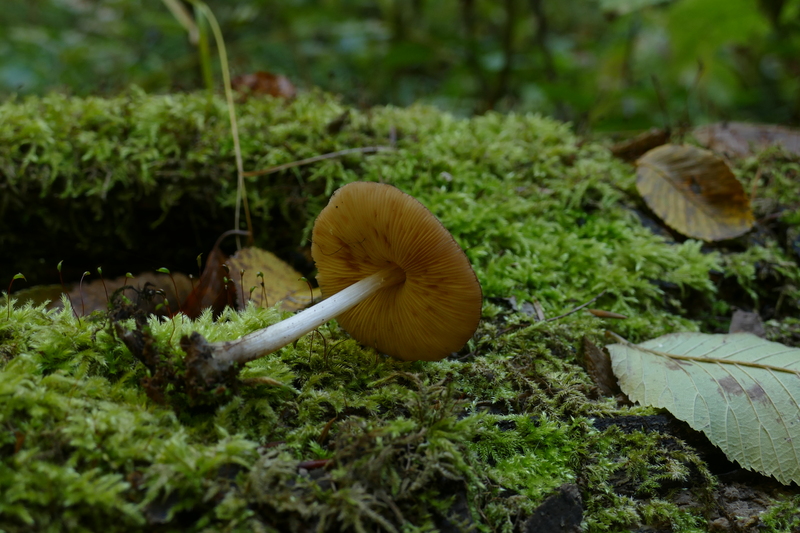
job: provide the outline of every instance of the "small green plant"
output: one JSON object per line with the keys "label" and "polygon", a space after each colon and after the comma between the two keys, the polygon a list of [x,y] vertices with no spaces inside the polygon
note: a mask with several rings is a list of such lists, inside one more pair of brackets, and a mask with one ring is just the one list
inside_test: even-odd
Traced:
{"label": "small green plant", "polygon": [[60,283],[62,288],[62,293],[65,294],[75,315],[76,318],[78,318],[77,311],[72,301],[68,291],[67,291],[63,280],[62,269],[63,260],[57,264],[57,269],[59,276]]}
{"label": "small green plant", "polygon": [[106,285],[103,276],[102,267],[98,266],[97,268],[97,272],[100,278],[105,293],[107,304],[109,301],[109,297]]}
{"label": "small green plant", "polygon": [[10,301],[11,288],[15,280],[20,279],[27,281],[25,277],[22,273],[18,273],[12,277],[7,290],[7,319],[10,320],[10,315],[11,299]]}
{"label": "small green plant", "polygon": [[227,306],[232,308],[233,307],[233,303],[231,299],[231,296],[229,287],[229,283],[232,283],[232,281],[229,277],[225,276],[223,276],[223,285],[225,292],[227,296]]}
{"label": "small green plant", "polygon": [[300,279],[298,280],[303,281],[307,284],[309,291],[310,297],[310,301],[309,306],[311,306],[314,304],[314,300],[313,287],[310,281],[305,277],[298,278]]}
{"label": "small green plant", "polygon": [[[180,302],[180,298],[176,282],[170,270],[164,267],[162,267],[156,270],[157,272],[167,274],[170,278],[172,282],[175,293],[175,296],[178,301],[178,311],[182,313],[182,306]],[[165,302],[167,299],[165,295]],[[169,315],[172,315],[171,311]]]}
{"label": "small green plant", "polygon": [[173,337],[176,330],[176,326],[174,314],[171,311],[168,298],[164,297],[164,304],[170,317],[172,324],[173,327],[168,342],[172,343],[171,342]]}
{"label": "small green plant", "polygon": [[85,271],[82,275],[79,284],[79,292],[81,300],[81,316],[85,316],[85,307],[83,294],[82,289],[82,285],[83,281],[86,276],[92,274],[88,271]]}
{"label": "small green plant", "polygon": [[256,275],[260,280],[260,284],[262,292],[262,298],[265,307],[269,307],[269,302],[268,302],[266,290],[264,280],[264,276],[263,272],[259,271],[258,271]]}
{"label": "small green plant", "polygon": [[241,302],[242,307],[243,309],[246,305],[246,301],[244,293],[244,284],[243,277],[245,272],[244,268],[239,270],[240,278],[240,282]]}

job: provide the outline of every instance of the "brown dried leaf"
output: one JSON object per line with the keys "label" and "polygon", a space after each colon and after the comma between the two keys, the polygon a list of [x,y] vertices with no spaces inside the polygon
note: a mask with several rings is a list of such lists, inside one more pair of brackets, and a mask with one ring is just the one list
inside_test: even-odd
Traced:
{"label": "brown dried leaf", "polygon": [[772,125],[743,123],[739,122],[724,122],[697,127],[692,134],[701,144],[718,153],[731,157],[744,157],[756,154],[772,146],[779,146],[791,154],[800,155],[800,131],[795,129]]}
{"label": "brown dried leaf", "polygon": [[[268,251],[253,247],[240,250],[226,261],[230,269],[230,276],[233,280],[236,287],[236,297],[239,308],[243,308],[242,301],[252,300],[256,306],[270,306],[282,300],[281,309],[292,311],[304,308],[311,303],[311,294],[307,282],[302,280],[302,275],[290,266]],[[320,297],[320,293],[315,288],[314,293],[315,300]],[[262,272],[264,287],[261,286],[262,278],[258,276],[258,272]],[[262,301],[266,293],[266,302]],[[251,294],[251,287],[255,287]]]}
{"label": "brown dried leaf", "polygon": [[592,342],[587,337],[583,337],[583,365],[587,372],[595,383],[598,389],[603,396],[614,396],[621,392],[616,377],[613,372],[610,358],[607,353]]}
{"label": "brown dried leaf", "polygon": [[616,143],[610,149],[614,156],[627,161],[634,161],[648,151],[664,144],[668,142],[670,134],[668,130],[657,128],[651,128],[651,129],[636,136],[630,139]]}
{"label": "brown dried leaf", "polygon": [[203,271],[197,284],[181,306],[181,311],[190,318],[198,318],[203,310],[210,307],[215,318],[220,315],[226,306],[233,306],[235,302],[234,284],[229,281],[233,276],[229,271],[226,264],[227,257],[220,249],[221,242],[231,235],[247,233],[237,230],[231,230],[224,233],[218,238],[209,254]]}
{"label": "brown dried leaf", "polygon": [[752,228],[754,221],[749,200],[741,184],[735,177],[726,163],[712,152],[688,145],[665,145],[649,151],[637,161],[637,189],[651,210],[675,230],[687,236],[710,241],[730,239],[742,235]]}
{"label": "brown dried leaf", "polygon": [[[191,281],[186,275],[179,273],[173,273],[175,285],[168,275],[154,272],[143,272],[129,279],[124,276],[102,280],[95,274],[92,280],[87,276],[82,285],[76,283],[71,285],[67,293],[78,315],[87,315],[95,311],[106,311],[108,307],[108,300],[106,295],[110,296],[124,285],[140,289],[149,284],[154,290],[163,291],[163,295],[167,298],[172,312],[178,312],[178,303],[191,292]],[[58,309],[62,306],[60,295],[61,290],[60,286],[51,286],[52,292],[48,293],[48,297],[51,301],[49,307]],[[163,309],[160,313],[166,313],[167,309]],[[148,312],[155,312],[155,309],[149,309]],[[174,293],[177,285],[178,295]],[[127,297],[133,297],[128,292]],[[163,303],[160,298],[157,303]]]}
{"label": "brown dried leaf", "polygon": [[748,312],[738,309],[733,314],[729,328],[729,333],[750,333],[761,338],[766,338],[766,334],[763,321],[757,312]]}
{"label": "brown dried leaf", "polygon": [[265,94],[276,97],[280,97],[290,99],[296,95],[296,89],[286,76],[273,74],[273,73],[263,71],[259,71],[254,73],[240,75],[233,78],[231,82],[233,89],[244,95],[260,95]]}

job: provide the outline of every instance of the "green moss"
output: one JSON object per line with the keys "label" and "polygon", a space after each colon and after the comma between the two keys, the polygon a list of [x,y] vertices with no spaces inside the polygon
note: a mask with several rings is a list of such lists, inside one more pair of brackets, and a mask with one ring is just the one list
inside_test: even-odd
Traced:
{"label": "green moss", "polygon": [[796,495],[795,496],[774,502],[777,503],[763,515],[762,520],[767,527],[777,532],[787,532],[796,531],[800,524],[800,517],[797,513],[797,509],[800,508],[800,496]]}
{"label": "green moss", "polygon": [[[566,125],[539,116],[489,114],[464,121],[423,106],[350,110],[350,123],[334,134],[326,126],[347,109],[328,95],[306,93],[293,102],[252,98],[238,107],[246,169],[259,169],[341,149],[395,143],[396,150],[339,158],[247,180],[259,244],[289,253],[304,249],[314,217],[337,186],[353,180],[383,180],[413,194],[431,209],[465,249],[487,296],[479,329],[462,353],[437,363],[404,363],[385,358],[351,340],[333,323],[243,370],[242,378],[270,378],[227,395],[212,407],[177,403],[177,411],[148,399],[141,381],[148,373],[115,336],[110,320],[100,312],[77,320],[67,301],[62,312],[12,301],[10,319],[0,318],[0,488],[9,496],[0,501],[0,529],[11,532],[37,530],[291,531],[307,524],[319,530],[390,531],[481,530],[514,531],[553,490],[564,483],[577,483],[584,500],[586,531],[622,531],[646,526],[698,532],[706,526],[702,513],[679,508],[671,497],[681,487],[707,497],[716,481],[690,445],[653,432],[597,431],[592,418],[652,411],[620,408],[613,399],[599,399],[577,356],[584,337],[600,343],[606,327],[635,341],[678,330],[710,330],[733,305],[780,305],[770,330],[783,340],[797,334],[797,322],[782,317],[797,311],[800,273],[787,241],[768,234],[734,252],[656,236],[640,224],[631,168],[612,159],[605,148],[579,140]],[[55,265],[68,246],[78,250],[73,262],[117,259],[126,271],[135,269],[123,260],[132,256],[177,270],[164,254],[194,272],[194,258],[231,224],[235,175],[224,106],[201,95],[150,96],[133,90],[115,99],[75,99],[57,95],[0,104],[0,178],[9,195],[3,208],[0,248],[4,256],[21,259],[2,266],[14,273],[45,260]],[[231,339],[280,320],[286,313],[251,306],[241,312],[227,311],[215,322],[209,312],[196,320],[151,318],[145,327],[165,357],[180,359],[179,338],[195,330],[211,341]],[[629,315],[627,320],[610,323],[582,311],[547,324],[511,310],[505,299],[539,303],[549,318],[564,313],[606,291],[592,306]],[[797,165],[784,157],[758,161],[774,178],[762,186],[764,198],[792,202],[777,191]],[[778,499],[764,522],[776,532],[790,527],[787,500]],[[750,160],[739,169],[747,182]]]}

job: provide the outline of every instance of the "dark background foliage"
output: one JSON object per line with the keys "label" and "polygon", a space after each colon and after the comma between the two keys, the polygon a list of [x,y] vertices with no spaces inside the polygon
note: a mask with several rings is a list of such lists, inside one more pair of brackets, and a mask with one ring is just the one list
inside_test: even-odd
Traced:
{"label": "dark background foliage", "polygon": [[[208,0],[219,20],[228,46],[233,75],[263,70],[286,74],[300,87],[318,86],[342,95],[356,105],[387,104],[405,105],[422,100],[464,115],[488,110],[537,111],[575,122],[580,129],[614,131],[635,130],[654,125],[696,123],[709,120],[742,119],[791,124],[800,122],[800,0],[325,0]],[[0,97],[60,90],[79,95],[115,93],[132,83],[150,91],[193,90],[203,87],[198,50],[187,38],[186,33],[161,0],[4,0],[0,18]]]}

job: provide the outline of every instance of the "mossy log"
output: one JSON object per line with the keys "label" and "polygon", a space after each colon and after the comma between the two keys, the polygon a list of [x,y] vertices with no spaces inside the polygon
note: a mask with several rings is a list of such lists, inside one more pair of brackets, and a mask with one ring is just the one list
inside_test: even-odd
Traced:
{"label": "mossy log", "polygon": [[[462,120],[429,107],[352,109],[327,95],[310,92],[292,101],[252,98],[237,105],[245,170],[253,172],[344,149],[389,145],[391,150],[347,155],[246,179],[256,243],[302,265],[312,221],[337,186],[353,180],[385,181],[413,195],[435,213],[466,251],[486,295],[480,329],[462,352],[437,363],[393,361],[357,344],[332,322],[271,356],[247,364],[236,385],[218,387],[212,401],[200,404],[172,389],[153,395],[155,378],[117,336],[113,317],[99,312],[79,319],[70,311],[7,302],[0,324],[0,527],[4,531],[535,531],[539,518],[564,504],[563,516],[582,521],[585,531],[665,530],[704,531],[713,520],[735,518],[721,501],[733,483],[717,476],[733,466],[716,460],[713,448],[670,418],[601,395],[580,364],[584,342],[601,344],[605,327],[634,341],[678,330],[712,330],[736,302],[780,307],[771,331],[791,336],[798,324],[784,316],[797,310],[800,273],[789,248],[769,234],[711,251],[698,242],[659,235],[642,225],[631,166],[613,159],[606,147],[579,139],[567,125],[535,115],[487,115]],[[7,279],[22,271],[31,283],[53,282],[60,259],[73,277],[101,265],[108,276],[158,267],[194,272],[197,253],[206,253],[219,234],[232,227],[237,179],[224,101],[204,95],[148,95],[134,89],[119,97],[76,99],[57,94],[0,104],[0,268]],[[140,319],[137,340],[151,357],[177,370],[184,362],[178,339],[197,331],[211,342],[231,339],[279,320],[286,312],[252,307],[213,318]],[[747,481],[771,501],[753,523],[761,531],[785,531],[797,526],[798,492],[753,476]],[[594,306],[630,317],[613,323],[582,312],[551,322],[537,321],[536,309],[553,318],[603,293]],[[780,158],[770,161],[777,185],[796,163]],[[764,186],[762,196],[787,203],[780,190]],[[736,286],[728,300],[725,282]],[[121,321],[132,331],[136,320]]]}

